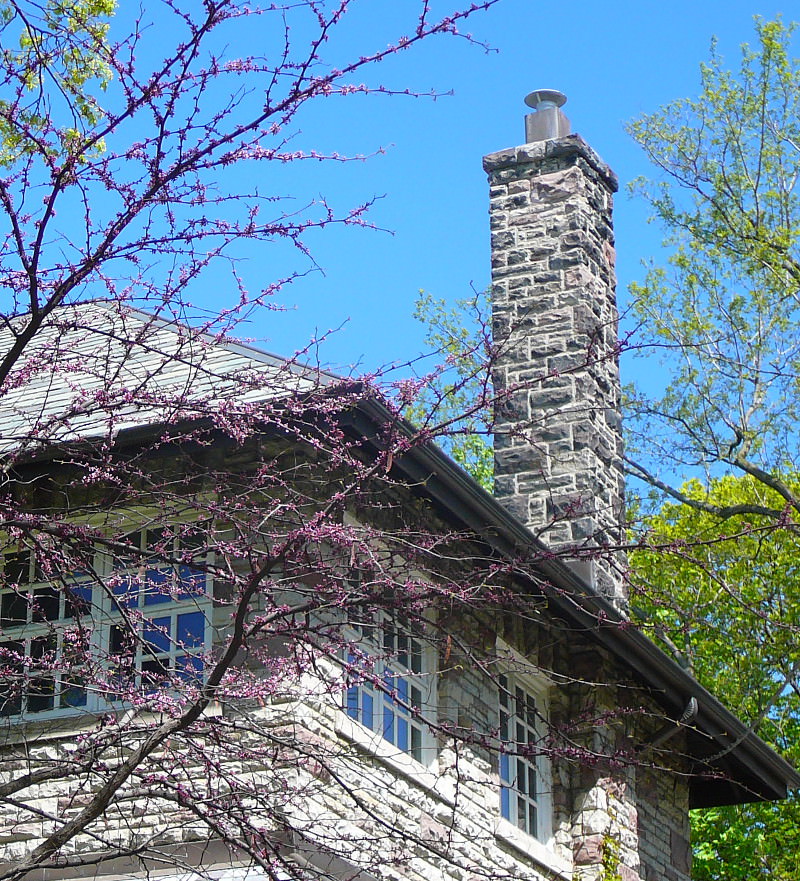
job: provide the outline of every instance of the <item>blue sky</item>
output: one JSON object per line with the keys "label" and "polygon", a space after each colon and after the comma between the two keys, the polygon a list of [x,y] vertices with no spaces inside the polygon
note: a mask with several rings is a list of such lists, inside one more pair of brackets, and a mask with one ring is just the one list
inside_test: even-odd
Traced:
{"label": "blue sky", "polygon": [[[323,195],[340,210],[378,196],[371,220],[389,233],[356,229],[325,232],[308,237],[318,267],[279,296],[288,311],[264,314],[241,332],[273,352],[289,355],[312,337],[341,326],[320,351],[321,360],[340,369],[369,370],[413,356],[421,350],[421,329],[411,316],[419,288],[450,300],[487,285],[489,278],[487,191],[481,156],[523,142],[524,95],[535,88],[557,88],[568,94],[567,113],[577,130],[618,173],[622,186],[616,205],[619,294],[624,303],[627,284],[641,275],[641,261],[657,254],[661,233],[646,223],[647,210],[624,192],[626,183],[649,170],[645,158],[624,132],[625,122],[672,99],[697,94],[699,63],[708,57],[712,35],[718,36],[721,53],[736,67],[741,43],[753,39],[753,14],[770,18],[783,11],[781,6],[735,0],[704,0],[574,2],[562,5],[521,0],[505,0],[472,20],[470,30],[494,49],[490,53],[459,39],[438,39],[386,62],[370,74],[370,82],[422,90],[454,91],[452,96],[437,99],[374,96],[319,100],[298,117],[294,143],[300,146],[349,154],[378,154],[361,163],[302,165],[279,186],[290,187],[293,178],[311,198]],[[379,45],[417,4],[411,0],[359,0],[343,36],[350,47]],[[265,247],[250,253],[239,268],[253,288],[302,263],[295,256]]]}

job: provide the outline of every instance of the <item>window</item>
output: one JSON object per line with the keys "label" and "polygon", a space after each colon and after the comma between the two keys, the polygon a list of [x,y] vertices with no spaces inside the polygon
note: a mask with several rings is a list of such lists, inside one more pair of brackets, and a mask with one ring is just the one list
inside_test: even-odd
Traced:
{"label": "window", "polygon": [[4,636],[13,636],[0,642],[0,665],[2,669],[0,693],[0,717],[84,707],[87,701],[87,694],[81,673],[81,664],[88,648],[87,633],[75,624],[88,609],[91,601],[91,590],[76,577],[67,578],[60,588],[43,582],[32,553],[26,549],[3,555],[3,580],[0,584],[0,627]]}
{"label": "window", "polygon": [[500,812],[502,817],[532,837],[542,841],[546,841],[550,833],[549,802],[550,778],[549,762],[543,752],[544,740],[546,736],[546,702],[543,689],[536,689],[510,675],[500,675],[498,680],[500,753],[499,759],[500,795]]}
{"label": "window", "polygon": [[[196,556],[186,538],[181,542],[163,529],[147,529],[128,535],[127,542],[142,552],[139,559],[116,559],[113,574],[109,580],[114,606],[109,617],[107,650],[113,663],[117,664],[117,674],[122,691],[135,679],[135,685],[155,686],[167,678],[190,680],[202,675],[207,626],[207,579],[204,573],[187,564],[167,565],[159,557],[175,557],[184,554]],[[195,553],[205,556],[200,548],[195,547]],[[154,554],[148,559],[148,550]]]}
{"label": "window", "polygon": [[426,739],[426,727],[421,715],[426,710],[430,713],[431,697],[431,668],[420,632],[400,618],[383,612],[375,612],[371,623],[352,624],[358,648],[347,655],[352,672],[344,697],[344,709],[348,716],[380,735],[399,750],[422,762]]}
{"label": "window", "polygon": [[0,717],[57,715],[66,711],[107,709],[133,689],[146,689],[201,677],[209,633],[210,583],[206,573],[186,563],[168,564],[164,558],[206,562],[204,552],[162,530],[138,530],[125,540],[141,553],[113,560],[107,554],[97,553],[92,573],[74,573],[50,583],[45,581],[30,550],[21,550],[3,555],[3,577],[0,583]]}

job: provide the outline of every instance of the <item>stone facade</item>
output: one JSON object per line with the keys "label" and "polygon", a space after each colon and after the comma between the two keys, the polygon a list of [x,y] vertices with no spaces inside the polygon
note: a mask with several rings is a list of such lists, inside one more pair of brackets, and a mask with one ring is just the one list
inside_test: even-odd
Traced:
{"label": "stone facade", "polygon": [[578,135],[569,135],[491,154],[483,159],[490,186],[493,327],[496,350],[494,381],[498,400],[495,423],[495,493],[505,506],[553,549],[588,565],[584,568],[599,591],[624,603],[624,556],[618,549],[623,539],[624,500],[613,235],[611,212],[617,178]]}
{"label": "stone facade", "polygon": [[[421,765],[348,718],[325,686],[317,698],[280,702],[240,715],[235,776],[248,775],[259,782],[260,798],[251,804],[251,821],[263,812],[262,825],[280,830],[275,817],[287,818],[296,837],[281,847],[287,862],[309,860],[324,877],[396,881],[689,881],[688,842],[688,774],[680,765],[674,775],[630,759],[659,711],[641,712],[649,699],[629,683],[620,689],[624,674],[609,657],[581,639],[567,645],[560,628],[544,624],[528,630],[518,649],[527,652],[531,671],[548,670],[552,727],[545,746],[550,753],[549,800],[552,805],[552,837],[538,843],[499,817],[498,751],[492,747],[497,716],[496,681],[475,665],[465,666],[452,654],[437,676],[439,733]],[[202,866],[204,870],[236,862],[235,855],[216,856],[205,826],[173,800],[145,794],[137,780],[95,826],[69,843],[64,856],[84,859],[111,845],[121,851],[145,845],[179,864]],[[90,794],[85,780],[53,780],[36,787],[27,803],[42,813],[38,820],[19,823],[12,810],[0,816],[0,865],[22,860],[51,828],[48,817],[70,818],[81,810]],[[73,733],[40,730],[28,742],[8,743],[0,760],[5,776],[34,771],[37,762],[70,757],[80,722]],[[171,774],[174,786],[201,793],[204,767],[189,751]],[[102,868],[118,880],[143,874],[134,858]],[[468,742],[446,736],[447,728],[484,734]],[[496,629],[510,640],[520,636],[517,624],[499,622]],[[267,762],[263,739],[278,739],[282,748]],[[153,757],[152,766],[177,760],[174,751]],[[483,626],[479,635],[489,649],[495,634]],[[474,642],[477,632],[461,631],[458,642]],[[623,692],[636,713],[620,713]],[[590,676],[609,678],[608,686],[590,685]],[[47,874],[49,879],[75,877],[67,870]],[[313,684],[304,683],[302,691],[313,694]],[[126,748],[136,744],[132,730]]]}

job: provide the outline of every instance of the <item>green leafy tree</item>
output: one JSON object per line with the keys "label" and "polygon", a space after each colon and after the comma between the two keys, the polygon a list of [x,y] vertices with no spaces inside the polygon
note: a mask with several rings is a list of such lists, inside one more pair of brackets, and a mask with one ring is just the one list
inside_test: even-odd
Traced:
{"label": "green leafy tree", "polygon": [[[642,618],[663,644],[773,745],[795,763],[800,757],[798,699],[800,584],[797,559],[800,470],[800,196],[800,64],[792,58],[795,26],[756,19],[756,43],[743,46],[738,70],[730,70],[714,44],[709,62],[701,66],[700,96],[675,102],[634,122],[629,129],[656,168],[657,179],[634,184],[666,232],[670,257],[632,288],[634,315],[640,328],[635,355],[651,363],[658,354],[666,382],[654,391],[653,368],[632,371],[650,384],[629,389],[626,423],[629,473],[650,488],[646,548],[632,555],[634,589]],[[783,805],[756,805],[698,813],[694,818],[695,876],[702,881],[796,878],[800,809],[796,800]]]}
{"label": "green leafy tree", "polygon": [[[706,486],[695,480],[680,487],[687,499],[704,501],[704,510],[677,503],[666,503],[658,513],[644,518],[645,533],[631,558],[633,612],[644,628],[780,753],[795,763],[800,757],[800,536],[790,515],[783,526],[777,527],[756,513],[735,514],[723,522],[708,507],[753,509],[780,506],[783,497],[754,478],[726,476]],[[781,804],[755,804],[695,812],[693,817],[694,875],[697,881],[751,881],[764,878],[794,881],[800,847],[800,804],[795,798]],[[795,475],[782,478],[793,492],[800,492],[800,478]]]}
{"label": "green leafy tree", "polygon": [[452,306],[424,291],[420,291],[415,306],[414,317],[426,327],[425,345],[438,363],[431,373],[414,385],[409,394],[405,415],[424,428],[436,426],[437,432],[450,455],[488,491],[493,487],[492,411],[491,403],[493,395],[490,378],[491,351],[490,307],[486,291],[458,301]]}
{"label": "green leafy tree", "polygon": [[[629,466],[632,474],[698,509],[708,505],[710,500],[683,495],[669,477],[693,472],[748,474],[776,491],[776,504],[759,508],[761,516],[780,522],[786,504],[800,512],[800,496],[781,476],[800,469],[797,425],[800,421],[800,308],[800,195],[800,68],[790,57],[794,28],[777,21],[756,21],[757,46],[743,46],[739,71],[730,72],[713,46],[711,60],[701,67],[701,93],[697,99],[681,99],[633,123],[630,130],[660,174],[655,182],[637,182],[636,191],[650,203],[655,219],[664,225],[672,251],[665,266],[653,267],[642,283],[633,286],[634,311],[641,329],[636,351],[651,364],[655,353],[661,354],[668,382],[655,395],[640,387],[631,391],[627,415]],[[716,513],[727,517],[732,511],[717,507]]]}

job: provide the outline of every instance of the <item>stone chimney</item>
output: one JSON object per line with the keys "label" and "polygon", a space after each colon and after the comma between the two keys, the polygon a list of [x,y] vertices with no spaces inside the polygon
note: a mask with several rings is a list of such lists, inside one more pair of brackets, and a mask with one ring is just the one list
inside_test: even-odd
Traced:
{"label": "stone chimney", "polygon": [[525,99],[535,111],[526,117],[526,144],[490,154],[483,159],[490,186],[493,328],[497,357],[494,381],[498,400],[495,416],[495,494],[501,502],[600,592],[622,608],[626,605],[624,538],[624,482],[623,478],[612,208],[612,195],[619,188],[616,176],[579,135],[572,134],[562,109],[566,96],[553,90],[538,90]]}

